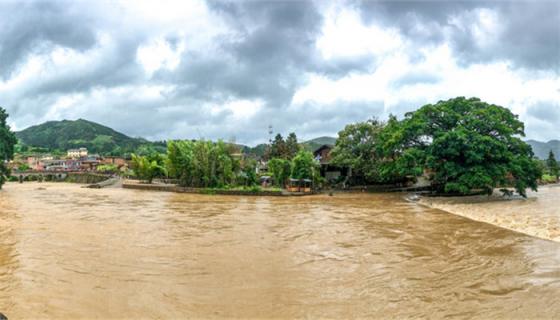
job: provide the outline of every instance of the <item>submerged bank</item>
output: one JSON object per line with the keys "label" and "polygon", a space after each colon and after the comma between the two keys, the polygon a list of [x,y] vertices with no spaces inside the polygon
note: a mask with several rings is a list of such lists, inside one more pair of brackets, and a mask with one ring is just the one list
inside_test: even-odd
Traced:
{"label": "submerged bank", "polygon": [[560,242],[560,185],[548,185],[540,187],[538,192],[529,192],[527,199],[519,198],[509,199],[502,197],[498,192],[491,196],[451,197],[427,197],[420,200],[420,204],[445,211],[471,219],[487,223],[540,238]]}

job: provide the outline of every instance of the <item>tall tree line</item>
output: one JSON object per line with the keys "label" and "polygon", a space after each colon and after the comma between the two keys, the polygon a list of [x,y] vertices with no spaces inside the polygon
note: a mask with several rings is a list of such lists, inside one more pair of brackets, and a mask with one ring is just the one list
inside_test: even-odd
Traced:
{"label": "tall tree line", "polygon": [[14,152],[14,146],[16,145],[17,141],[15,134],[11,130],[7,122],[8,115],[5,109],[0,107],[0,189],[7,179],[7,177],[10,173],[6,163],[13,158]]}

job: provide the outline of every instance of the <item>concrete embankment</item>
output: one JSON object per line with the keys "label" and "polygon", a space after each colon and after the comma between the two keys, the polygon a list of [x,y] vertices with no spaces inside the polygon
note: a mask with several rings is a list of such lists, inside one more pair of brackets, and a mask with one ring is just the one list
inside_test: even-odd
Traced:
{"label": "concrete embankment", "polygon": [[94,184],[99,183],[108,179],[112,176],[94,173],[84,172],[85,173],[77,172],[75,173],[68,173],[67,178],[66,176],[65,182],[79,183],[84,184]]}
{"label": "concrete embankment", "polygon": [[114,188],[123,186],[122,185],[122,181],[120,177],[112,177],[105,180],[101,181],[97,183],[87,185],[86,188],[98,188],[96,189],[102,188],[106,188],[110,187]]}

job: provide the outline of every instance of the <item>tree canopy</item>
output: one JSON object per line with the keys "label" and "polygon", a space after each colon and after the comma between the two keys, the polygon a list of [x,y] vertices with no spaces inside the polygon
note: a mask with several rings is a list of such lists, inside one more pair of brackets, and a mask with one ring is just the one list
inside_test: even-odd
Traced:
{"label": "tree canopy", "polygon": [[134,171],[136,176],[141,179],[147,181],[145,182],[151,183],[154,178],[160,176],[166,176],[166,170],[164,166],[155,159],[151,159],[146,156],[139,156],[132,153],[132,168]]}
{"label": "tree canopy", "polygon": [[236,176],[240,170],[240,162],[232,156],[233,152],[232,147],[221,141],[215,143],[203,140],[197,141],[181,140],[183,141],[168,141],[167,164],[169,176],[179,179],[179,183],[184,186],[195,187],[222,187],[234,184]]}
{"label": "tree canopy", "polygon": [[318,174],[318,164],[315,160],[312,153],[308,151],[300,150],[292,160],[292,172],[291,177],[295,179],[315,179]]}
{"label": "tree canopy", "polygon": [[293,132],[288,135],[288,136],[285,143],[286,147],[286,158],[289,159],[293,159],[301,148],[298,142],[297,135]]}
{"label": "tree canopy", "polygon": [[268,167],[273,179],[275,185],[279,187],[284,187],[291,174],[291,161],[285,159],[277,158],[273,158],[268,163]]}
{"label": "tree canopy", "polygon": [[552,150],[550,150],[549,155],[546,162],[547,166],[547,168],[550,174],[558,179],[560,175],[560,166],[558,163]]}
{"label": "tree canopy", "polygon": [[379,141],[378,140],[380,133],[384,129],[384,124],[376,119],[372,119],[367,121],[347,125],[343,130],[338,133],[338,138],[331,153],[331,161],[334,165],[350,167],[354,171],[354,175],[363,176],[367,182],[374,183],[382,182],[385,178],[379,173],[381,159],[377,150]]}
{"label": "tree canopy", "polygon": [[6,180],[9,174],[9,170],[5,163],[13,158],[14,151],[14,147],[17,142],[15,135],[11,130],[7,122],[8,115],[4,109],[0,107],[0,189]]}
{"label": "tree canopy", "polygon": [[384,144],[382,148],[385,156],[393,156],[393,169],[402,173],[428,171],[431,175],[433,186],[438,192],[447,193],[468,194],[474,190],[479,190],[491,193],[494,188],[500,186],[512,186],[524,197],[526,188],[537,189],[537,181],[541,173],[529,145],[522,141],[520,137],[524,136],[524,125],[509,109],[484,102],[477,98],[460,97],[426,105],[415,111],[407,113],[402,121],[391,120],[384,133]]}
{"label": "tree canopy", "polygon": [[298,142],[296,134],[292,132],[288,136],[285,140],[281,134],[277,134],[271,144],[267,155],[269,159],[279,158],[280,159],[287,159],[291,160],[297,153],[301,148]]}

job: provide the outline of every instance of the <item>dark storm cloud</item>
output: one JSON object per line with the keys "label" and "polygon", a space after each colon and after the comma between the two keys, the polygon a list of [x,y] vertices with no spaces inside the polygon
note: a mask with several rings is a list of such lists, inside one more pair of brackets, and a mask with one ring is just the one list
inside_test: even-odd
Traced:
{"label": "dark storm cloud", "polygon": [[[405,97],[388,111],[382,101],[340,101],[324,104],[305,102],[298,106],[292,104],[293,95],[306,84],[308,74],[338,79],[357,73],[373,73],[384,58],[368,52],[356,56],[324,58],[317,45],[326,18],[323,3],[310,1],[207,1],[213,20],[207,24],[224,24],[227,31],[202,37],[210,46],[197,47],[186,27],[180,24],[162,27],[156,22],[146,22],[139,18],[124,14],[116,2],[72,2],[66,1],[0,2],[0,84],[13,78],[32,56],[49,55],[53,50],[63,48],[85,56],[84,61],[70,67],[49,65],[49,61],[43,62],[44,71],[12,89],[1,91],[2,105],[7,107],[19,129],[47,120],[84,118],[105,124],[131,135],[158,139],[186,137],[227,138],[234,136],[242,143],[265,142],[268,123],[283,134],[293,131],[306,138],[335,133],[350,122],[365,120],[374,116],[385,117],[389,111],[400,115],[428,102],[414,97]],[[359,1],[345,4],[360,10],[364,23],[397,29],[409,46],[404,53],[412,65],[425,58],[420,48],[448,43],[456,59],[464,65],[510,59],[515,66],[544,70],[557,68],[560,55],[560,5],[556,2],[525,3],[521,2],[470,2]],[[137,60],[138,48],[151,44],[154,39],[163,39],[173,51],[185,47],[176,68],[162,68],[148,74]],[[451,22],[454,16],[467,27],[477,22],[476,15],[481,8],[496,11],[502,31],[494,43],[481,47],[471,28],[462,29]],[[444,76],[410,71],[390,83],[393,89],[419,84],[442,85]],[[262,102],[262,107],[249,118],[238,119],[230,109],[220,107],[238,99]],[[526,113],[536,121],[558,120],[558,113],[548,112],[545,106],[533,106]],[[66,109],[60,99],[83,96],[78,105]],[[163,88],[159,94],[145,95],[142,91],[157,85]]]}
{"label": "dark storm cloud", "polygon": [[54,45],[66,47],[82,51],[90,48],[96,44],[95,30],[93,26],[93,17],[87,15],[83,9],[72,2],[65,1],[51,2],[42,1],[36,2],[2,1],[0,5],[0,78],[8,78],[16,68],[26,61],[30,54],[50,51]]}
{"label": "dark storm cloud", "polygon": [[535,118],[545,122],[548,122],[552,124],[560,124],[560,102],[555,101],[553,102],[540,102],[535,104],[528,107],[527,112],[528,115]]}
{"label": "dark storm cloud", "polygon": [[186,53],[178,70],[168,75],[184,85],[181,89],[187,88],[187,94],[206,94],[222,96],[229,95],[244,99],[263,98],[271,108],[285,107],[290,101],[296,89],[301,83],[301,74],[309,69],[314,64],[313,59],[315,55],[315,41],[321,26],[322,17],[312,2],[298,2],[289,1],[268,3],[260,2],[209,2],[210,7],[218,13],[231,26],[236,36],[216,38],[219,43],[218,54],[209,57],[206,52],[201,54]]}
{"label": "dark storm cloud", "polygon": [[56,93],[60,94],[80,92],[86,92],[93,88],[107,88],[116,87],[124,84],[128,85],[138,83],[145,78],[143,68],[136,61],[136,54],[138,46],[142,41],[141,37],[131,36],[118,39],[112,47],[108,49],[103,55],[104,59],[96,61],[95,64],[89,65],[80,70],[68,70],[54,74],[48,81],[42,82],[29,88],[26,93],[34,95],[45,93]]}
{"label": "dark storm cloud", "polygon": [[[429,44],[441,44],[447,42],[454,51],[456,56],[462,64],[484,63],[507,59],[512,61],[515,67],[521,67],[560,72],[560,2],[554,1],[467,1],[380,1],[360,1],[353,4],[360,9],[364,23],[380,23],[389,27],[395,27],[418,46]],[[487,9],[499,14],[497,23],[502,31],[499,35],[489,34],[498,38],[489,45],[481,46],[471,28],[477,22],[475,15],[480,9]],[[456,17],[464,25],[458,26],[454,24]]]}
{"label": "dark storm cloud", "polygon": [[215,40],[220,46],[216,54],[186,52],[182,59],[180,67],[175,72],[163,72],[158,74],[159,79],[172,78],[174,82],[181,84],[176,94],[215,96],[224,97],[233,96],[244,99],[261,98],[267,103],[267,107],[280,108],[288,105],[297,89],[303,84],[305,72],[313,72],[332,77],[340,77],[352,71],[364,71],[369,69],[375,59],[370,56],[343,59],[323,60],[315,45],[316,39],[320,34],[323,21],[323,17],[314,2],[308,1],[239,2],[209,1],[209,6],[224,19],[235,32],[235,36],[222,36]]}

